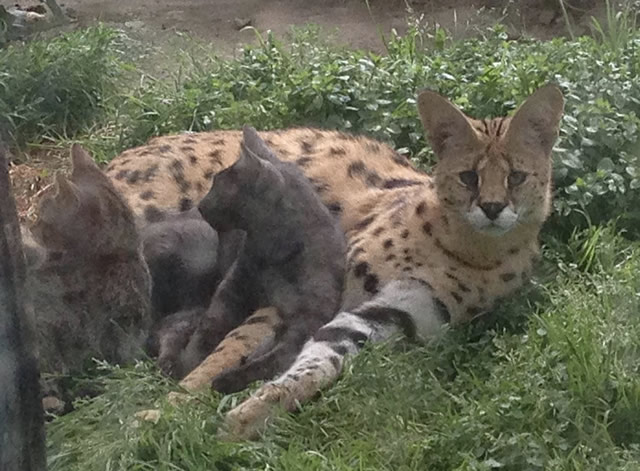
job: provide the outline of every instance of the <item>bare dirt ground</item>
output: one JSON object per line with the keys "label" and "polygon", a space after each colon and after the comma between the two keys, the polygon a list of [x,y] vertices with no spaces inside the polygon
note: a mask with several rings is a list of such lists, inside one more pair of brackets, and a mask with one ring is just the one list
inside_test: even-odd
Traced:
{"label": "bare dirt ground", "polygon": [[[388,36],[393,28],[401,34],[406,30],[408,22],[422,16],[422,22],[431,26],[440,25],[454,38],[470,37],[499,22],[508,25],[511,37],[529,36],[543,39],[566,34],[566,26],[557,2],[550,0],[513,0],[509,1],[479,0],[474,2],[459,0],[371,0],[369,5],[363,0],[88,0],[58,0],[60,6],[74,20],[65,27],[50,31],[46,35],[101,22],[122,29],[146,50],[141,67],[157,75],[172,70],[176,62],[171,60],[179,50],[193,48],[192,37],[206,45],[209,50],[224,56],[232,56],[241,45],[256,40],[255,32],[243,26],[251,26],[262,33],[269,30],[285,41],[292,25],[316,24],[338,44],[383,53],[384,47],[381,35]],[[67,155],[42,155],[38,153],[25,156],[29,162],[10,168],[21,220],[29,220],[33,216],[32,201],[50,184],[53,172],[65,165]],[[591,15],[599,16],[597,11],[588,8],[589,0],[574,0],[572,4],[583,8],[571,12],[576,23],[574,30],[579,33],[585,32],[587,22]],[[38,5],[38,0],[18,0],[21,8]],[[0,0],[0,4],[8,8],[16,4],[15,0]]]}
{"label": "bare dirt ground", "polygon": [[[133,31],[148,43],[161,45],[174,38],[176,32],[190,35],[211,44],[215,50],[223,54],[231,54],[239,45],[255,39],[253,31],[240,31],[242,26],[251,25],[261,31],[271,30],[280,37],[285,37],[291,26],[312,23],[333,34],[337,42],[356,48],[384,51],[379,32],[388,35],[392,28],[400,32],[405,31],[410,11],[415,16],[424,15],[424,20],[431,25],[438,24],[443,27],[455,38],[467,37],[499,21],[509,24],[513,36],[526,35],[544,39],[566,33],[566,27],[557,2],[550,0],[513,0],[509,1],[487,0],[466,1],[460,0],[370,0],[370,9],[364,0],[99,0],[58,0],[63,9],[77,19],[76,26],[85,26],[100,21]],[[580,18],[587,18],[594,13],[589,0],[575,0],[570,4],[579,6],[571,12],[578,18],[578,32],[584,25]],[[24,0],[17,2],[23,7],[39,4],[37,0]],[[8,7],[15,4],[15,0],[0,0],[0,4]]]}

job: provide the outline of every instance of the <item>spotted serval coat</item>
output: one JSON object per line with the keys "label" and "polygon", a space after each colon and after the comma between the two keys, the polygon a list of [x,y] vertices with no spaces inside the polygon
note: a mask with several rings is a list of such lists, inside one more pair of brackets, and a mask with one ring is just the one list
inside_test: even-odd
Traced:
{"label": "spotted serval coat", "polygon": [[[291,410],[337,379],[346,356],[356,354],[365,341],[383,341],[398,332],[421,338],[435,334],[443,324],[463,323],[491,309],[495,302],[517,289],[528,276],[538,252],[538,233],[551,208],[551,155],[563,109],[563,97],[557,86],[549,85],[538,90],[522,104],[513,116],[480,121],[465,116],[456,106],[434,92],[424,91],[418,97],[418,111],[438,160],[433,176],[425,175],[389,147],[374,140],[333,131],[298,129],[260,133],[282,160],[295,161],[311,181],[327,207],[338,215],[349,242],[346,286],[340,313],[309,341],[288,371],[266,385],[227,415],[227,431],[237,437],[253,437],[279,404]],[[240,131],[220,131],[155,138],[144,146],[124,152],[109,165],[107,172],[142,221],[154,221],[164,209],[187,209],[198,203],[207,191],[213,176],[237,158],[241,136]]]}

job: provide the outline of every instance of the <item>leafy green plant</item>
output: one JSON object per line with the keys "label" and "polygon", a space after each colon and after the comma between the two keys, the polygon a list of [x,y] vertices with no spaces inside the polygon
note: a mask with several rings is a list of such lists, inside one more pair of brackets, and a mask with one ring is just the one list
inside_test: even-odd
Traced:
{"label": "leafy green plant", "polygon": [[[172,83],[150,80],[124,97],[117,109],[115,151],[144,142],[149,136],[180,131],[235,128],[249,122],[263,130],[298,125],[313,125],[369,134],[385,141],[427,168],[433,163],[431,151],[426,144],[415,108],[416,92],[424,87],[434,89],[449,97],[472,116],[496,116],[508,113],[539,86],[551,81],[558,83],[566,95],[566,110],[560,140],[554,153],[555,212],[550,228],[565,241],[574,229],[615,219],[631,238],[640,235],[640,143],[640,35],[633,36],[614,50],[587,36],[574,41],[561,40],[510,42],[501,27],[488,31],[483,38],[442,44],[429,52],[424,50],[425,32],[414,28],[404,36],[393,35],[387,40],[388,54],[383,56],[328,46],[313,28],[295,31],[289,48],[267,35],[258,46],[248,47],[234,61],[212,57],[184,70]],[[109,124],[111,134],[115,125]]]}
{"label": "leafy green plant", "polygon": [[101,113],[101,105],[105,98],[114,95],[116,79],[121,69],[115,53],[117,36],[114,31],[103,27],[97,27],[64,35],[51,41],[39,40],[20,45],[12,45],[0,51],[0,136],[19,146],[32,142],[40,142],[44,137],[71,136],[81,130],[86,130]]}
{"label": "leafy green plant", "polygon": [[638,2],[627,0],[623,1],[620,9],[618,9],[616,4],[611,2],[611,0],[605,0],[605,17],[606,21],[604,25],[594,17],[592,17],[592,26],[604,47],[613,52],[624,50],[630,39],[637,35]]}

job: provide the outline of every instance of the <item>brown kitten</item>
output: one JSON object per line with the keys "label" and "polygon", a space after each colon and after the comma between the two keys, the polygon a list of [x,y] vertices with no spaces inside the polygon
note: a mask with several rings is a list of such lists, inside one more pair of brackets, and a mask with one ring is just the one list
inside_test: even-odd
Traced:
{"label": "brown kitten", "polygon": [[34,306],[41,368],[43,372],[66,375],[79,371],[87,361],[94,357],[114,362],[126,362],[140,356],[142,345],[152,321],[150,299],[151,282],[149,272],[141,251],[141,245],[131,210],[109,180],[81,147],[75,144],[71,150],[73,169],[70,180],[59,174],[56,180],[57,193],[41,201],[38,218],[32,229],[33,241],[25,240],[26,252],[31,253],[27,284]]}

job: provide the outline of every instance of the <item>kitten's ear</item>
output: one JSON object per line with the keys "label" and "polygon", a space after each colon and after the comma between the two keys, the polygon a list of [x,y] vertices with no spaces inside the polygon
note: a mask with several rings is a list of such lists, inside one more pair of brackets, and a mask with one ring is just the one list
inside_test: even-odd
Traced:
{"label": "kitten's ear", "polygon": [[71,148],[71,157],[73,170],[72,171],[72,179],[85,175],[90,172],[101,171],[90,155],[83,147],[78,144],[73,144]]}
{"label": "kitten's ear", "polygon": [[243,129],[243,143],[246,149],[262,160],[266,160],[272,162],[278,159],[273,151],[258,134],[255,128],[244,124]]}
{"label": "kitten's ear", "polygon": [[564,99],[561,91],[556,85],[550,84],[539,89],[526,100],[517,110],[512,118],[505,137],[506,146],[524,147],[530,150],[535,150],[545,156],[549,155],[558,136],[559,126],[564,107]]}
{"label": "kitten's ear", "polygon": [[285,185],[284,178],[277,168],[271,162],[258,158],[252,151],[245,147],[244,142],[241,145],[241,155],[236,164],[239,171],[243,173],[254,186],[257,193],[270,200],[272,200],[271,196],[281,196]]}
{"label": "kitten's ear", "polygon": [[57,192],[55,196],[54,196],[56,204],[62,209],[66,211],[71,211],[76,209],[80,203],[79,191],[76,185],[59,173],[56,177],[56,184]]}
{"label": "kitten's ear", "polygon": [[464,148],[477,142],[476,135],[469,120],[458,107],[437,93],[426,89],[418,95],[418,110],[423,125],[436,156],[441,159],[447,151],[455,147]]}

